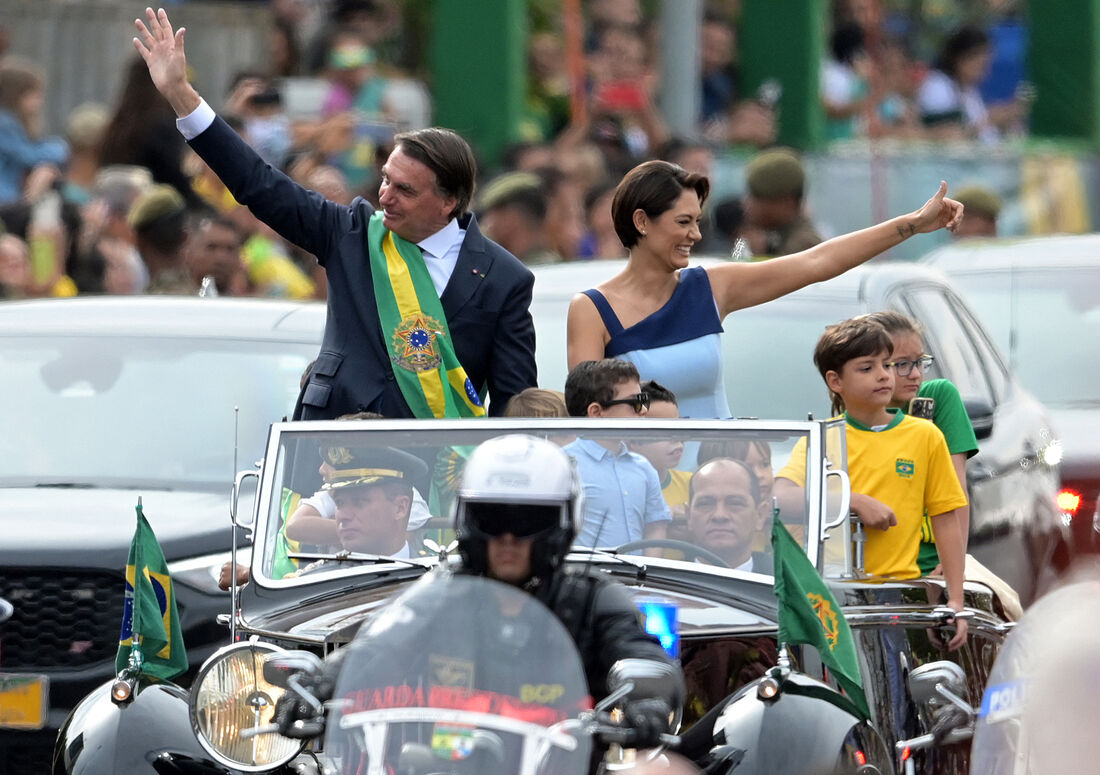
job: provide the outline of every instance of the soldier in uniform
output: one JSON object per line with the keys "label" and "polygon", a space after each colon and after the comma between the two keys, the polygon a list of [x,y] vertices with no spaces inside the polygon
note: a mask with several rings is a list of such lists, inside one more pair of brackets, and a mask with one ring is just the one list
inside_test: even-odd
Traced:
{"label": "soldier in uniform", "polygon": [[978,237],[997,237],[997,219],[1002,207],[1002,201],[995,193],[987,188],[975,185],[963,188],[954,197],[965,206],[965,215],[955,235],[957,238]]}
{"label": "soldier in uniform", "polygon": [[138,251],[149,272],[150,279],[147,292],[153,294],[175,294],[192,295],[197,293],[198,288],[191,279],[184,262],[184,248],[188,235],[186,224],[188,215],[185,200],[172,186],[163,184],[154,186],[137,198],[132,205],[128,215],[128,222],[134,233]]}
{"label": "soldier in uniform", "polygon": [[[389,447],[329,447],[323,450],[323,455],[332,472],[321,488],[332,496],[336,506],[335,519],[340,543],[344,551],[400,558],[409,558],[412,554],[407,541],[408,522],[413,501],[414,483],[426,477],[427,467],[423,461],[411,454]],[[299,570],[298,575],[324,568],[330,569],[341,560],[320,560]]]}
{"label": "soldier in uniform", "polygon": [[805,172],[802,163],[794,152],[782,149],[774,149],[757,154],[746,166],[746,194],[744,202],[744,220],[742,231],[754,255],[772,257],[800,252],[822,242],[822,238],[803,210]]}

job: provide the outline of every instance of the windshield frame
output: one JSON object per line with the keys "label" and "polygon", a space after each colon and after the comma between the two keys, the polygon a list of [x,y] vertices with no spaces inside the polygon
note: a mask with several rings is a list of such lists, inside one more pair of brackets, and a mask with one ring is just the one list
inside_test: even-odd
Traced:
{"label": "windshield frame", "polygon": [[[345,571],[312,574],[296,578],[274,578],[267,572],[273,548],[272,508],[279,508],[285,475],[283,450],[292,442],[320,434],[360,434],[365,433],[419,435],[428,440],[433,435],[467,433],[498,435],[508,433],[559,435],[622,432],[626,435],[649,437],[667,432],[682,435],[721,436],[783,434],[806,437],[807,443],[805,550],[816,566],[821,555],[823,509],[827,502],[824,491],[824,421],[693,420],[626,419],[618,420],[578,418],[492,418],[457,420],[371,420],[368,427],[343,421],[305,421],[272,424],[250,526],[253,534],[252,581],[265,588],[288,589],[318,581],[373,572],[387,573],[414,565],[430,566],[437,559],[430,556],[390,560],[383,558]],[[770,580],[768,575],[649,556],[623,555],[620,562],[635,566],[644,558],[644,564],[681,570],[687,566],[710,575],[749,575]],[[590,554],[595,563],[614,560],[615,554],[597,550]],[[574,548],[569,555],[575,559],[589,556],[588,550]]]}

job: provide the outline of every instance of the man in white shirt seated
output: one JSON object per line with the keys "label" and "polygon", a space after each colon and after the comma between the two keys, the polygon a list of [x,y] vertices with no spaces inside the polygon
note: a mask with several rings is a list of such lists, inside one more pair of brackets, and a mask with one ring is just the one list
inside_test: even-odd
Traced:
{"label": "man in white shirt seated", "polygon": [[[287,520],[285,532],[288,539],[304,544],[323,547],[334,546],[339,543],[336,509],[332,488],[323,487],[309,497],[301,500],[298,506]],[[409,540],[413,541],[432,515],[426,502],[417,489],[412,489],[412,504],[408,522]],[[321,448],[322,460],[318,471],[324,483],[330,482],[335,469],[324,456],[328,448]],[[382,417],[371,413],[360,413],[352,415],[346,415],[336,419],[362,419]]]}
{"label": "man in white shirt seated", "polygon": [[406,537],[413,498],[412,480],[426,477],[427,468],[423,461],[415,456],[394,448],[382,447],[361,448],[331,447],[325,450],[325,459],[333,469],[322,490],[330,493],[335,503],[335,518],[340,544],[345,551],[405,558],[411,555]]}
{"label": "man in white shirt seated", "polygon": [[[406,535],[413,498],[412,481],[425,478],[427,465],[415,456],[390,447],[351,448],[346,447],[328,447],[323,450],[323,457],[332,470],[322,489],[330,493],[335,503],[335,520],[342,551],[396,558],[409,558],[411,554]],[[321,570],[354,567],[354,561],[346,561],[342,555],[334,558],[317,560],[290,575],[299,576]]]}
{"label": "man in white shirt seated", "polygon": [[708,462],[698,469],[691,478],[689,501],[686,513],[687,526],[692,542],[718,556],[732,569],[771,574],[774,566],[767,554],[752,551],[754,536],[767,526],[767,521],[770,516],[770,505],[761,498],[760,486],[752,470],[742,461],[726,458],[719,458]]}

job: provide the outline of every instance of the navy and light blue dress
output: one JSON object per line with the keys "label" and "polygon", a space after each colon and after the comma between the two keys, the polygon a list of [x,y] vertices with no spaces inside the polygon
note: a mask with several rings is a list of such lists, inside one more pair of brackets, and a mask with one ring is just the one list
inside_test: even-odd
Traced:
{"label": "navy and light blue dress", "polygon": [[720,336],[723,328],[706,270],[700,266],[680,270],[678,286],[667,303],[651,315],[628,328],[624,328],[604,296],[594,289],[583,291],[595,305],[611,337],[605,348],[605,356],[627,360],[635,364],[643,381],[654,380],[675,393],[681,417],[726,418],[731,416],[724,387]]}

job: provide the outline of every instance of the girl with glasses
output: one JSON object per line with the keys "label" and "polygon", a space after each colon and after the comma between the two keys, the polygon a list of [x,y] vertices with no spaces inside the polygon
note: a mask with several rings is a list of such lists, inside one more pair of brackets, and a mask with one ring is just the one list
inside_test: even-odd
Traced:
{"label": "girl with glasses", "polygon": [[[951,457],[952,463],[964,492],[969,500],[966,479],[966,460],[978,452],[977,440],[957,387],[947,379],[926,379],[935,358],[925,352],[921,327],[917,321],[899,312],[889,310],[872,313],[869,318],[881,324],[892,338],[893,352],[891,359],[895,376],[894,391],[890,405],[908,413],[914,399],[930,399],[932,403],[930,420],[943,432]],[[939,574],[939,558],[928,517],[924,517],[918,564],[922,575]],[[956,509],[965,546],[969,528],[969,505]]]}

